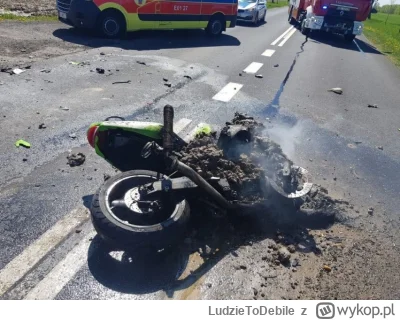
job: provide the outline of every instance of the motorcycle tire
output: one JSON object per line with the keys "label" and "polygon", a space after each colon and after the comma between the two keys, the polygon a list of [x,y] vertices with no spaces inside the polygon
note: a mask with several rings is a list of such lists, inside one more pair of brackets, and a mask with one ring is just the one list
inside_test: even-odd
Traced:
{"label": "motorcycle tire", "polygon": [[120,219],[116,216],[107,203],[109,197],[112,191],[112,188],[125,181],[132,179],[129,183],[133,183],[134,179],[141,180],[138,185],[161,179],[163,175],[157,172],[142,170],[133,170],[118,174],[108,179],[98,190],[93,196],[91,208],[91,219],[94,227],[99,236],[113,248],[125,250],[142,250],[158,251],[168,249],[182,241],[186,233],[186,229],[190,215],[190,210],[189,205],[186,199],[179,199],[170,206],[171,212],[168,212],[168,218],[161,222],[149,225],[134,225]]}

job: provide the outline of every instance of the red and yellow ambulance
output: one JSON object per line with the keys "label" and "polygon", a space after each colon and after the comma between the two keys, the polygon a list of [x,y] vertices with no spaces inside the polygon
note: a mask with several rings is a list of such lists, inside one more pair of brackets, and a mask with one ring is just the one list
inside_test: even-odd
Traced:
{"label": "red and yellow ambulance", "polygon": [[119,37],[127,31],[133,31],[149,29],[195,29],[202,28],[206,29],[207,33],[213,36],[217,36],[227,29],[236,26],[238,0],[57,0],[57,5],[59,20],[65,23],[76,27],[91,28],[95,28],[108,38],[115,38]]}

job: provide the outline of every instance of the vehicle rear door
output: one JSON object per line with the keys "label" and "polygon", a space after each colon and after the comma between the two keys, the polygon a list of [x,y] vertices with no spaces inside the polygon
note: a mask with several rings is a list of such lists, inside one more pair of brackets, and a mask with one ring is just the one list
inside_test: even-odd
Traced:
{"label": "vehicle rear door", "polygon": [[185,1],[169,0],[158,0],[156,4],[156,12],[159,28],[178,28],[187,29],[200,27],[199,26],[202,3],[201,0],[189,0]]}

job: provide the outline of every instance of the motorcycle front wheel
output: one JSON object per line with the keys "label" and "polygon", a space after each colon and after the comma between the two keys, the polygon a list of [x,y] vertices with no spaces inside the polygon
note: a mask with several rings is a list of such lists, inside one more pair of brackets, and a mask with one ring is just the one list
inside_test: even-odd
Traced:
{"label": "motorcycle front wheel", "polygon": [[115,175],[106,181],[98,190],[93,197],[91,208],[91,217],[93,225],[100,237],[113,247],[124,250],[134,250],[141,249],[158,251],[172,247],[182,241],[185,235],[190,213],[189,205],[186,199],[177,198],[170,194],[156,194],[160,199],[145,199],[147,200],[156,201],[159,206],[157,210],[151,214],[146,214],[147,209],[140,207],[140,203],[129,208],[127,207],[113,206],[113,201],[123,199],[129,190],[133,190],[138,186],[159,180],[164,176],[160,173],[142,170],[132,170]]}

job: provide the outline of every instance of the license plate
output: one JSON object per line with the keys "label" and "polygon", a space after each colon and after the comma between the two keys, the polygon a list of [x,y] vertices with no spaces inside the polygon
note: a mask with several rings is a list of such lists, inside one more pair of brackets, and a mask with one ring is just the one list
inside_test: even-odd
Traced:
{"label": "license plate", "polygon": [[59,12],[59,17],[63,19],[67,19],[67,14],[63,12]]}

